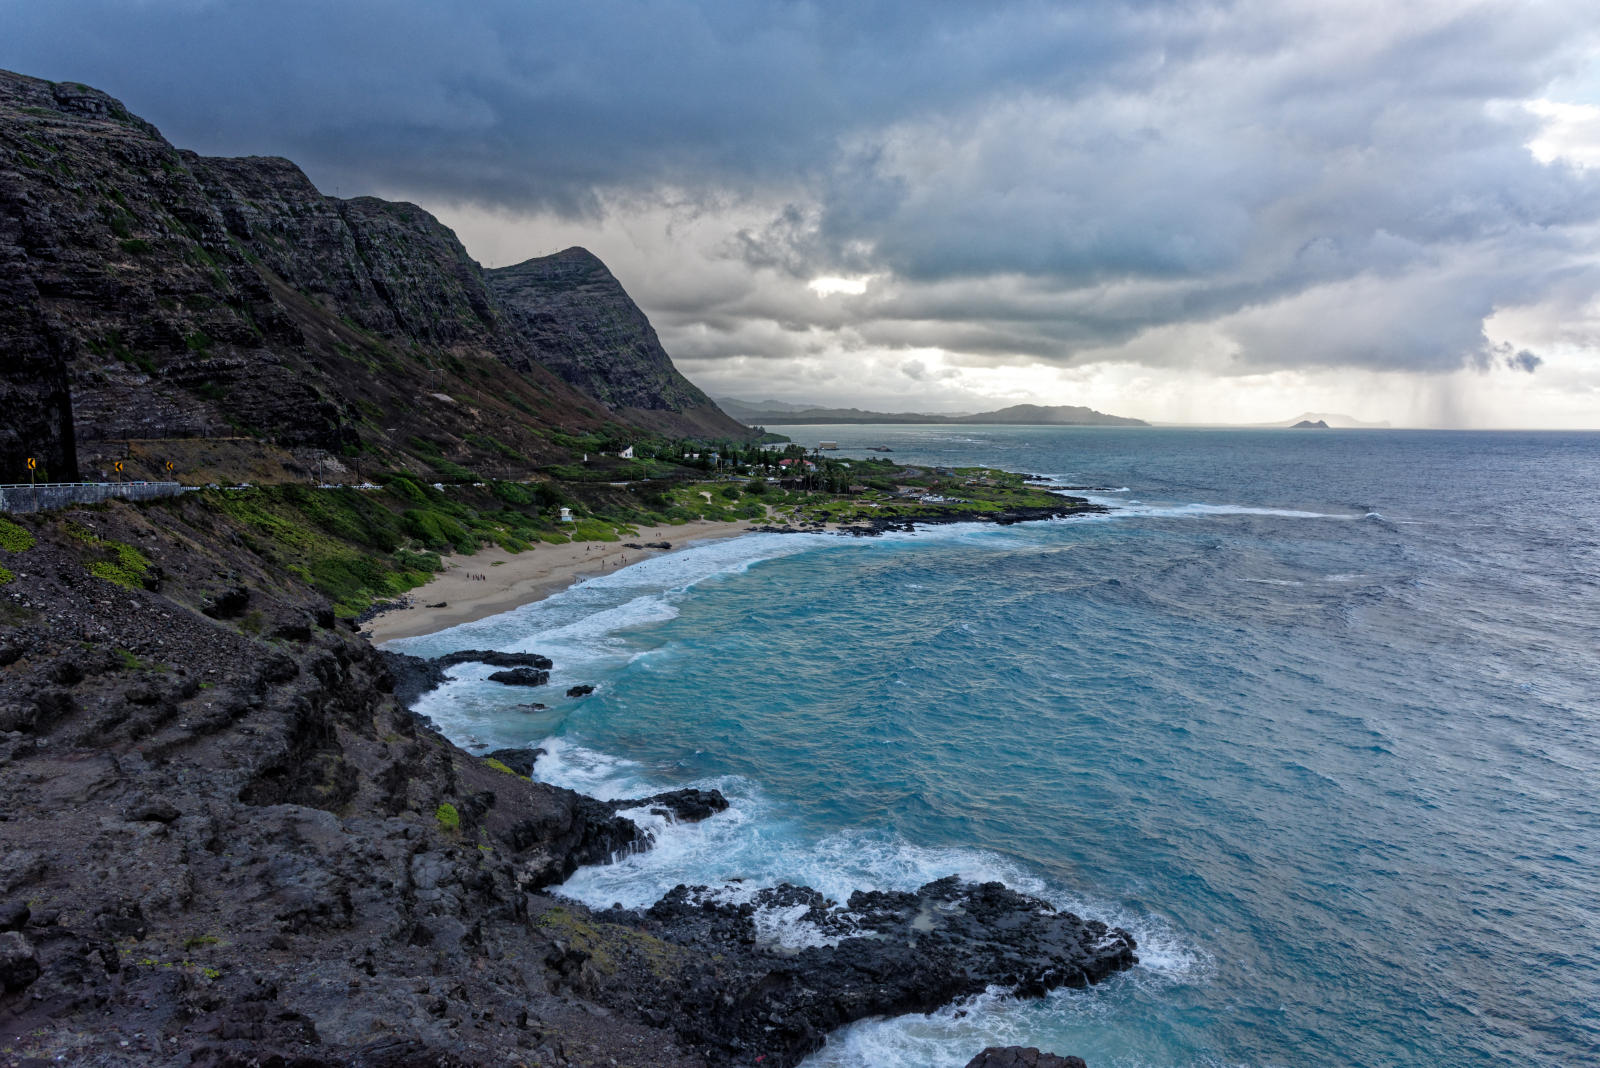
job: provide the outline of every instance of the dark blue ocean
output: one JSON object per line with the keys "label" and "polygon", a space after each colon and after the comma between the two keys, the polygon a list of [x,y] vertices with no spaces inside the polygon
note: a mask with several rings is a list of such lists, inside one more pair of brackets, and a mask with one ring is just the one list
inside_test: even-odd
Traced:
{"label": "dark blue ocean", "polygon": [[[662,827],[656,851],[577,874],[562,891],[596,905],[647,903],[675,883],[802,881],[840,898],[856,887],[911,888],[948,873],[999,879],[1134,931],[1143,963],[1100,987],[1022,1002],[994,993],[928,1017],[864,1022],[836,1035],[808,1066],[959,1066],[987,1043],[1022,1043],[1086,1057],[1091,1066],[1600,1064],[1600,434],[957,427],[799,427],[795,440],[838,439],[846,457],[883,443],[902,461],[994,465],[1091,487],[1110,515],[1000,528],[965,526],[873,539],[758,534],[662,556],[514,612],[394,646],[427,654],[476,645],[545,651],[557,659],[547,714],[511,711],[528,696],[481,681],[489,669],[467,667],[420,708],[469,748],[538,743],[544,778],[611,797],[691,783],[721,787],[734,809],[698,827]],[[761,916],[764,937],[800,944],[816,935],[783,914]],[[558,696],[577,681],[600,685],[581,701]]]}

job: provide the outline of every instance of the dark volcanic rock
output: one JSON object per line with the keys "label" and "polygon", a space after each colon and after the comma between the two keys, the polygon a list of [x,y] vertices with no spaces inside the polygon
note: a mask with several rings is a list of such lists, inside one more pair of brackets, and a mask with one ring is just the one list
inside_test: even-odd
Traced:
{"label": "dark volcanic rock", "polygon": [[528,667],[548,670],[554,666],[550,658],[536,653],[518,653],[487,650],[460,650],[436,658],[432,661],[442,668],[467,663],[479,663],[491,666],[507,668],[516,667]]}
{"label": "dark volcanic rock", "polygon": [[[577,1064],[640,1063],[703,1068],[704,1059],[682,1052],[675,1036],[612,1008],[551,994],[560,974],[546,963],[568,922],[588,922],[581,905],[530,906],[529,894],[591,864],[649,845],[639,827],[602,802],[499,770],[455,747],[394,701],[392,659],[345,630],[319,630],[306,642],[287,646],[199,613],[210,575],[235,569],[269,618],[318,612],[316,596],[267,579],[267,564],[237,550],[219,516],[193,495],[153,509],[114,505],[26,521],[39,537],[0,604],[0,643],[23,652],[0,672],[0,706],[30,709],[0,742],[0,918],[10,930],[0,932],[0,1061],[117,1065]],[[192,582],[179,570],[161,593],[94,589],[81,561],[87,545],[61,529],[68,518],[158,558],[199,560]],[[69,643],[76,671],[62,672],[58,650]]]}
{"label": "dark volcanic rock", "polygon": [[7,992],[20,991],[34,982],[40,974],[41,969],[33,945],[18,931],[8,931],[0,934],[0,988]]}
{"label": "dark volcanic rock", "polygon": [[[998,883],[969,884],[951,876],[913,892],[856,892],[844,908],[834,908],[814,889],[786,885],[756,892],[748,904],[736,905],[704,888],[677,887],[641,915],[646,931],[693,952],[684,958],[674,981],[654,995],[634,989],[634,996],[649,997],[682,1036],[716,1064],[746,1063],[758,1054],[774,1066],[791,1066],[820,1046],[827,1031],[864,1017],[929,1011],[997,984],[1024,996],[1037,996],[1060,986],[1084,987],[1136,963],[1134,938],[1125,931],[1054,910],[1048,903],[1015,892]],[[761,909],[791,909],[806,907],[799,921],[813,926],[818,944],[795,951],[761,944],[753,916]]]}
{"label": "dark volcanic rock", "polygon": [[614,800],[607,803],[616,811],[638,808],[648,808],[655,814],[668,816],[677,822],[699,822],[728,808],[728,801],[717,789],[707,790],[688,788],[654,795],[643,799],[623,800]]}
{"label": "dark volcanic rock", "polygon": [[578,697],[585,696],[594,692],[595,688],[592,684],[575,685],[566,691],[566,696],[571,697]]}
{"label": "dark volcanic rock", "polygon": [[970,1061],[964,1068],[1088,1068],[1084,1060],[1074,1056],[1063,1057],[1041,1051],[1033,1047],[1008,1046],[1004,1047],[988,1047]]}
{"label": "dark volcanic rock", "polygon": [[126,819],[133,822],[147,822],[170,823],[182,817],[180,810],[167,799],[159,797],[145,797],[137,799],[126,808],[124,814]]}
{"label": "dark volcanic rock", "polygon": [[19,930],[27,924],[31,914],[29,907],[24,902],[15,902],[7,904],[0,905],[0,931]]}
{"label": "dark volcanic rock", "polygon": [[518,774],[531,777],[533,773],[537,757],[546,753],[543,748],[523,749],[515,749],[508,748],[495,750],[486,754],[484,759],[498,761]]}
{"label": "dark volcanic rock", "polygon": [[202,613],[213,618],[222,619],[231,619],[243,614],[249,605],[251,595],[247,587],[235,586],[206,599],[201,606]]}
{"label": "dark volcanic rock", "polygon": [[399,705],[409,708],[422,695],[447,681],[447,675],[436,662],[419,657],[383,650],[377,653],[387,671],[386,683]]}
{"label": "dark volcanic rock", "polygon": [[[1082,514],[1106,513],[1108,509],[1082,498],[1063,496],[1060,507],[1019,507],[997,512],[977,514],[952,510],[943,512],[934,510],[908,518],[876,517],[841,527],[841,532],[858,537],[870,537],[893,531],[913,532],[920,527],[976,522],[987,522],[1005,526]],[[792,527],[755,527],[762,532],[797,533],[802,531]]]}
{"label": "dark volcanic rock", "polygon": [[527,667],[518,667],[510,669],[494,672],[488,676],[488,680],[506,685],[525,686],[538,686],[547,684],[549,679],[549,671]]}

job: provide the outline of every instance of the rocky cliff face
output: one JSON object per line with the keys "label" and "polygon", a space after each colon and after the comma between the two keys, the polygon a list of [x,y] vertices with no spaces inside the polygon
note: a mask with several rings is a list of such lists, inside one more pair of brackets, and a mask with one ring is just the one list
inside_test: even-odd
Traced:
{"label": "rocky cliff face", "polygon": [[746,430],[676,370],[648,320],[604,264],[585,248],[573,247],[556,254],[485,272],[489,285],[516,322],[535,359],[627,420],[668,433],[713,437],[743,437]]}
{"label": "rocky cliff face", "polygon": [[[0,591],[0,956],[0,1064],[54,1062],[94,1065],[425,1065],[602,1063],[626,1050],[658,1050],[631,1063],[700,1064],[675,1050],[675,1036],[556,996],[546,957],[563,953],[525,896],[637,840],[638,828],[599,802],[500,770],[457,749],[395,703],[387,664],[310,593],[237,548],[217,516],[182,500],[158,509],[113,508],[36,518],[37,544],[1,554],[18,577]],[[130,549],[148,562],[109,581],[86,568],[100,558],[126,560]]]}
{"label": "rocky cliff face", "polygon": [[[626,414],[564,382],[538,355],[559,350],[548,334],[526,337],[450,230],[415,205],[324,197],[289,161],[267,158],[207,159],[176,149],[114,99],[92,89],[0,72],[0,349],[7,353],[0,396],[14,416],[0,431],[0,480],[22,477],[22,456],[43,456],[55,477],[70,475],[75,445],[91,469],[121,452],[129,439],[229,436],[258,439],[345,460],[426,469],[440,459],[481,471],[526,467],[568,456],[547,432],[626,428]],[[742,435],[739,424],[701,420],[673,398],[652,398],[649,385],[630,393],[630,404],[661,415],[647,425],[677,433],[704,425]]]}

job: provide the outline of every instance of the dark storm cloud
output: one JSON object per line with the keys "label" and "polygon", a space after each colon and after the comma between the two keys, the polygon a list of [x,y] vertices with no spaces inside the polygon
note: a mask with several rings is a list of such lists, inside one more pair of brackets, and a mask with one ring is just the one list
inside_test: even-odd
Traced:
{"label": "dark storm cloud", "polygon": [[1514,350],[1513,346],[1503,343],[1493,347],[1493,356],[1502,360],[1507,368],[1532,374],[1537,371],[1538,367],[1544,362],[1540,356],[1528,350]]}
{"label": "dark storm cloud", "polygon": [[[1136,345],[1138,361],[1183,363],[1185,350],[1139,343],[1162,330],[1205,326],[1234,348],[1233,369],[1341,365],[1433,371],[1507,364],[1533,372],[1538,356],[1498,352],[1484,335],[1484,319],[1511,305],[1583,306],[1598,292],[1592,226],[1600,220],[1600,171],[1537,161],[1527,149],[1541,121],[1520,105],[1593,60],[1597,38],[1584,2],[1386,5],[1307,3],[805,3],[786,0],[438,4],[416,0],[258,3],[163,0],[53,4],[0,0],[0,64],[42,76],[91,82],[121,97],[178,143],[211,152],[288,154],[329,191],[401,193],[415,198],[593,218],[664,190],[708,215],[731,203],[769,205],[766,223],[734,226],[720,252],[765,282],[720,293],[710,280],[698,308],[682,288],[660,315],[676,350],[699,359],[803,356],[833,347],[939,348],[974,366],[1017,358],[1072,363]],[[798,283],[823,274],[877,275],[867,294],[816,300]]]}
{"label": "dark storm cloud", "polygon": [[486,0],[468,5],[408,0],[209,2],[202,0],[101,0],[53,5],[14,0],[3,5],[7,30],[0,61],[30,74],[95,82],[122,97],[176,140],[207,150],[280,152],[303,162],[314,172],[362,187],[395,187],[520,207],[581,207],[601,188],[765,182],[809,172],[831,157],[841,134],[1024,87],[1065,93],[1160,50],[1161,42],[1142,40],[1151,15],[1116,7],[1057,10],[1049,4],[807,3],[772,0],[526,2]]}

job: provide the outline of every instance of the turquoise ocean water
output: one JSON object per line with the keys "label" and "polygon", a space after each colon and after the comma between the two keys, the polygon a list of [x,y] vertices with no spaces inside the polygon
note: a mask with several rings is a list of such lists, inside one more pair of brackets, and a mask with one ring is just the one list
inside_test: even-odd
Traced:
{"label": "turquoise ocean water", "polygon": [[[1110,515],[999,528],[968,525],[873,539],[757,534],[655,558],[505,615],[391,646],[424,655],[478,646],[546,652],[557,660],[544,714],[514,711],[530,694],[482,681],[490,669],[467,666],[419,707],[469,749],[541,744],[543,778],[607,797],[696,783],[723,789],[734,808],[698,827],[661,827],[655,851],[578,873],[561,891],[596,905],[644,905],[678,882],[742,885],[801,881],[842,899],[852,888],[911,888],[949,873],[1000,880],[1134,931],[1143,963],[1100,987],[1023,1003],[995,993],[926,1017],[862,1022],[836,1035],[807,1065],[960,1066],[984,1044],[1018,1042],[1082,1056],[1093,1066],[1600,1064],[1600,434],[856,426],[792,428],[796,441],[839,440],[845,458],[884,443],[900,461],[1001,466],[1092,487]],[[813,934],[781,913],[760,917],[766,937],[801,943]],[[600,686],[583,700],[559,696],[579,681]]]}

